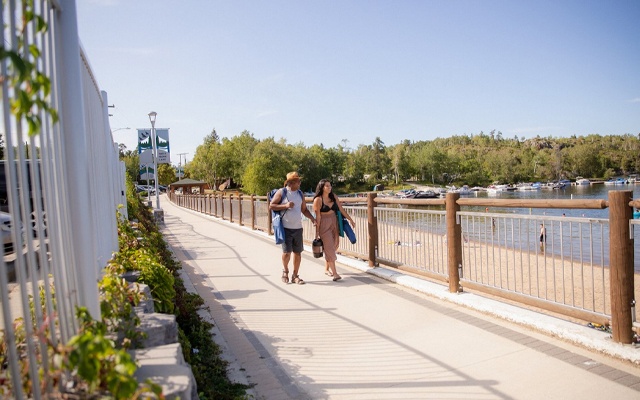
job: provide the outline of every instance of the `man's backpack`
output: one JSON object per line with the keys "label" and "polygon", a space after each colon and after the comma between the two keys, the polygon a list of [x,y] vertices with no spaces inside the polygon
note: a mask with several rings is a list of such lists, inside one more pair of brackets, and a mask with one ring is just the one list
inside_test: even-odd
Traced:
{"label": "man's backpack", "polygon": [[[278,190],[282,189],[282,193],[280,203],[281,204],[286,196],[287,191],[286,187],[282,187],[284,188],[279,188],[273,189],[267,194],[268,200],[268,205],[270,205],[272,201],[273,198],[278,191]],[[276,214],[281,214],[279,215],[285,214],[281,211],[277,211],[273,210],[271,212],[272,219],[274,218]]]}

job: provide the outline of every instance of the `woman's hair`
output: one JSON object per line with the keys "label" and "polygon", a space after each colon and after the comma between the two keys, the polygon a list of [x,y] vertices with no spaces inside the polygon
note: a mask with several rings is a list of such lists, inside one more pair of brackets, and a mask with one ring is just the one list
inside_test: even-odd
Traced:
{"label": "woman's hair", "polygon": [[[320,197],[323,195],[325,183],[329,182],[330,184],[330,179],[321,179],[317,185],[314,197],[314,200],[316,197]],[[332,191],[329,194],[330,199],[334,202],[336,202],[336,199]]]}

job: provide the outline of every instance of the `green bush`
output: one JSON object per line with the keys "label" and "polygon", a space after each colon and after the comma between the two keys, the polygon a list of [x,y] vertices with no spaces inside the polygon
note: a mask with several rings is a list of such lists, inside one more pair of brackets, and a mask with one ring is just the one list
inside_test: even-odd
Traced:
{"label": "green bush", "polygon": [[134,269],[140,272],[140,276],[139,280],[149,286],[153,297],[156,311],[166,313],[173,313],[174,309],[174,301],[176,294],[174,287],[174,278],[171,272],[166,267],[159,263],[157,259],[144,249],[140,249],[135,252],[134,263],[136,268]]}

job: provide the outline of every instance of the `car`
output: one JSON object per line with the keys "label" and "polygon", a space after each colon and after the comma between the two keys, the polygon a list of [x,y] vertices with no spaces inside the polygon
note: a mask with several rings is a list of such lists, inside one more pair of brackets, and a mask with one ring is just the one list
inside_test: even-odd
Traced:
{"label": "car", "polygon": [[12,222],[12,218],[10,213],[4,212],[0,212],[0,232],[2,236],[2,239],[5,253],[12,252],[13,250],[13,245]]}
{"label": "car", "polygon": [[155,190],[154,186],[150,185],[136,185],[136,192],[139,193],[143,193],[143,195],[155,195]]}

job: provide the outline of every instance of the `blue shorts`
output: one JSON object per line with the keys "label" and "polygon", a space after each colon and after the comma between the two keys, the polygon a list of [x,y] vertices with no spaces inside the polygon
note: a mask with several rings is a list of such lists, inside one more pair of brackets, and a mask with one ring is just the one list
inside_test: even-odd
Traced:
{"label": "blue shorts", "polygon": [[284,228],[285,234],[285,241],[281,244],[283,253],[289,253],[293,252],[296,253],[300,253],[304,250],[303,243],[303,229],[292,229]]}

